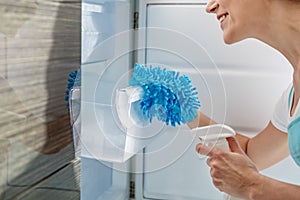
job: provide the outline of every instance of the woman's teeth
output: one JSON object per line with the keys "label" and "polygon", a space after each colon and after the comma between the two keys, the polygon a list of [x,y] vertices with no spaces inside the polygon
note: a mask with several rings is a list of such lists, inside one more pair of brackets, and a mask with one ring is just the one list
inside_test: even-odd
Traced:
{"label": "woman's teeth", "polygon": [[222,15],[219,20],[221,22],[225,19],[227,15]]}

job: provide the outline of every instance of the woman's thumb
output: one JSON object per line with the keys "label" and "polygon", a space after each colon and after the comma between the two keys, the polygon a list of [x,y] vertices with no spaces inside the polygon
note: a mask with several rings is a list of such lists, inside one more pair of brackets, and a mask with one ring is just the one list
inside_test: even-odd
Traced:
{"label": "woman's thumb", "polygon": [[244,153],[235,137],[229,137],[225,139],[227,140],[230,150],[232,151],[230,152],[243,153]]}

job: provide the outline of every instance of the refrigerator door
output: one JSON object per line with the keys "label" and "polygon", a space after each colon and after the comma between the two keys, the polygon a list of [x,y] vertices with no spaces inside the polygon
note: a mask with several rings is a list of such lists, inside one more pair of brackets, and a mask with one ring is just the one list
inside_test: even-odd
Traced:
{"label": "refrigerator door", "polygon": [[[210,117],[220,123],[224,123],[232,127],[238,132],[245,134],[251,137],[265,127],[271,117],[275,103],[291,80],[291,70],[287,70],[288,63],[286,59],[273,49],[258,41],[250,39],[230,46],[224,44],[221,30],[215,16],[206,14],[205,9],[207,1],[161,0],[145,0],[140,2],[139,23],[140,27],[138,41],[138,62],[148,64],[155,63],[168,66],[189,76],[197,89],[201,105],[200,110]],[[223,199],[224,195],[213,186],[205,158],[199,158],[195,151],[195,147],[199,140],[191,134],[187,126],[183,126],[167,130],[145,148],[143,152],[136,156],[136,199]],[[300,182],[300,172],[290,157],[273,167],[262,172],[275,178],[293,183]],[[279,170],[283,168],[289,170]]]}
{"label": "refrigerator door", "polygon": [[124,150],[124,145],[126,141],[126,137],[123,130],[120,129],[119,122],[115,114],[114,98],[116,89],[124,83],[128,82],[129,74],[132,64],[132,53],[131,49],[133,44],[131,28],[132,24],[134,1],[128,0],[84,0],[82,3],[82,54],[81,77],[81,104],[80,115],[81,127],[80,131],[76,131],[77,136],[74,138],[79,138],[80,144],[81,173],[81,199],[86,200],[120,200],[129,199],[130,164],[128,160],[130,156]]}

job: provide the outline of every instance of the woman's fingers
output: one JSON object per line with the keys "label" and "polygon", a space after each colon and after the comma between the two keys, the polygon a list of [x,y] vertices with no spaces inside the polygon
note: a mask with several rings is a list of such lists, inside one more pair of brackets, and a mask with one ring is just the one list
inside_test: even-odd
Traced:
{"label": "woman's fingers", "polygon": [[203,144],[199,144],[196,146],[196,150],[199,154],[204,155],[208,155],[211,149],[207,146]]}
{"label": "woman's fingers", "polygon": [[232,153],[233,152],[240,153],[240,154],[244,154],[244,152],[241,148],[238,142],[235,137],[229,137],[225,139],[227,140],[227,141],[230,149]]}

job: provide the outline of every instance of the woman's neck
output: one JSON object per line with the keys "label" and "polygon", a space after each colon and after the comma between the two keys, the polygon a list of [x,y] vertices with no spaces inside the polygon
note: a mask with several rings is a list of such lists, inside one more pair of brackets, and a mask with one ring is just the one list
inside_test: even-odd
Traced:
{"label": "woman's neck", "polygon": [[293,68],[293,74],[294,96],[291,115],[296,107],[300,97],[300,3],[296,3],[291,1],[285,0],[273,0],[269,2],[269,6],[265,9],[269,9],[266,13],[264,22],[267,27],[263,28],[256,38],[268,44],[276,49],[282,53],[290,63]]}
{"label": "woman's neck", "polygon": [[300,76],[299,72],[300,68],[300,3],[293,3],[290,1],[286,0],[282,1],[272,1],[269,8],[268,16],[266,16],[267,26],[256,38],[266,43],[273,47],[282,53],[287,59],[293,67],[295,72]]}

